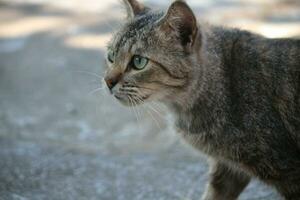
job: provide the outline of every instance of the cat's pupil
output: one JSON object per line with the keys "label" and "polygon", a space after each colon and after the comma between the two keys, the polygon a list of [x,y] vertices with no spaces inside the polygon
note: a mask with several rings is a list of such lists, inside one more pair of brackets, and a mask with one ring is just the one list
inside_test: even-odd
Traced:
{"label": "cat's pupil", "polygon": [[135,63],[140,64],[141,62],[141,58],[139,57],[135,57]]}

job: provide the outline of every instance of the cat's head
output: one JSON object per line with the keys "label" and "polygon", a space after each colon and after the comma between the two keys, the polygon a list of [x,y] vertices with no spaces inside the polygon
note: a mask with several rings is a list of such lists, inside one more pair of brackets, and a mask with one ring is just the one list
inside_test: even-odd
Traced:
{"label": "cat's head", "polygon": [[105,77],[105,81],[112,94],[125,105],[136,105],[150,100],[170,101],[175,100],[186,88],[190,82],[193,62],[195,62],[195,58],[194,54],[196,41],[198,33],[197,22],[195,17],[192,11],[184,1],[180,0],[175,1],[171,4],[166,12],[154,11],[146,7],[136,0],[124,0],[128,16],[126,21],[121,29],[116,33],[108,44],[107,53],[107,59],[108,69]]}

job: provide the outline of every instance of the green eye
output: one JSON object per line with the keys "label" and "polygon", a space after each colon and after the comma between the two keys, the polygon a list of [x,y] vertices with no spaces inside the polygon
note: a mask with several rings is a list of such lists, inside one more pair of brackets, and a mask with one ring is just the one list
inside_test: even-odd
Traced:
{"label": "green eye", "polygon": [[133,67],[138,70],[141,70],[145,68],[148,63],[148,59],[144,57],[136,55],[133,57]]}
{"label": "green eye", "polygon": [[114,51],[110,50],[108,52],[107,58],[110,63],[114,63],[115,57]]}

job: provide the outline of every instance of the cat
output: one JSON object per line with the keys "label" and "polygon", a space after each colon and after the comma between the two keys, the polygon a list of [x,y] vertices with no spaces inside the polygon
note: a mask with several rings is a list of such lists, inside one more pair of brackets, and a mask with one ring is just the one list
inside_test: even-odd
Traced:
{"label": "cat", "polygon": [[202,200],[233,200],[237,198],[250,181],[251,177],[255,177],[276,188],[283,198],[290,200],[300,199],[300,40],[292,39],[268,39],[257,34],[242,30],[214,26],[198,21],[192,10],[184,0],[175,0],[165,12],[152,10],[136,0],[124,0],[128,16],[126,21],[119,31],[115,33],[108,44],[107,55],[107,63],[108,67],[105,77],[106,84],[113,95],[124,105],[133,106],[152,101],[157,101],[166,105],[176,118],[176,127],[184,139],[194,147],[208,156],[210,164],[210,180],[203,195]]}

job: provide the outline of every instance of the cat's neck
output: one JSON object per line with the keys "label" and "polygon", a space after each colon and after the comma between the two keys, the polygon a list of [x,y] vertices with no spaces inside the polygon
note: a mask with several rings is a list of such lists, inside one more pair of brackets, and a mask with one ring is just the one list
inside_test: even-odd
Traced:
{"label": "cat's neck", "polygon": [[178,94],[179,98],[174,98],[174,101],[169,102],[168,105],[176,113],[189,112],[197,107],[201,104],[205,107],[212,107],[218,104],[222,104],[224,99],[224,79],[226,65],[231,65],[230,60],[232,49],[237,38],[237,30],[228,30],[218,27],[212,27],[208,25],[201,27],[202,32],[198,35],[199,42],[195,45],[202,45],[194,48],[196,49],[193,56],[195,58],[196,62],[190,75],[190,80],[185,90],[182,94]]}
{"label": "cat's neck", "polygon": [[198,131],[203,128],[207,129],[217,123],[222,121],[226,118],[227,108],[226,74],[225,69],[232,65],[231,60],[233,49],[238,37],[237,30],[230,29],[228,30],[217,27],[207,27],[201,34],[201,49],[193,55],[198,59],[197,62],[193,68],[194,70],[191,74],[191,80],[188,86],[181,96],[173,101],[168,105],[177,117],[178,121],[181,125],[179,126],[188,126],[194,128]]}

